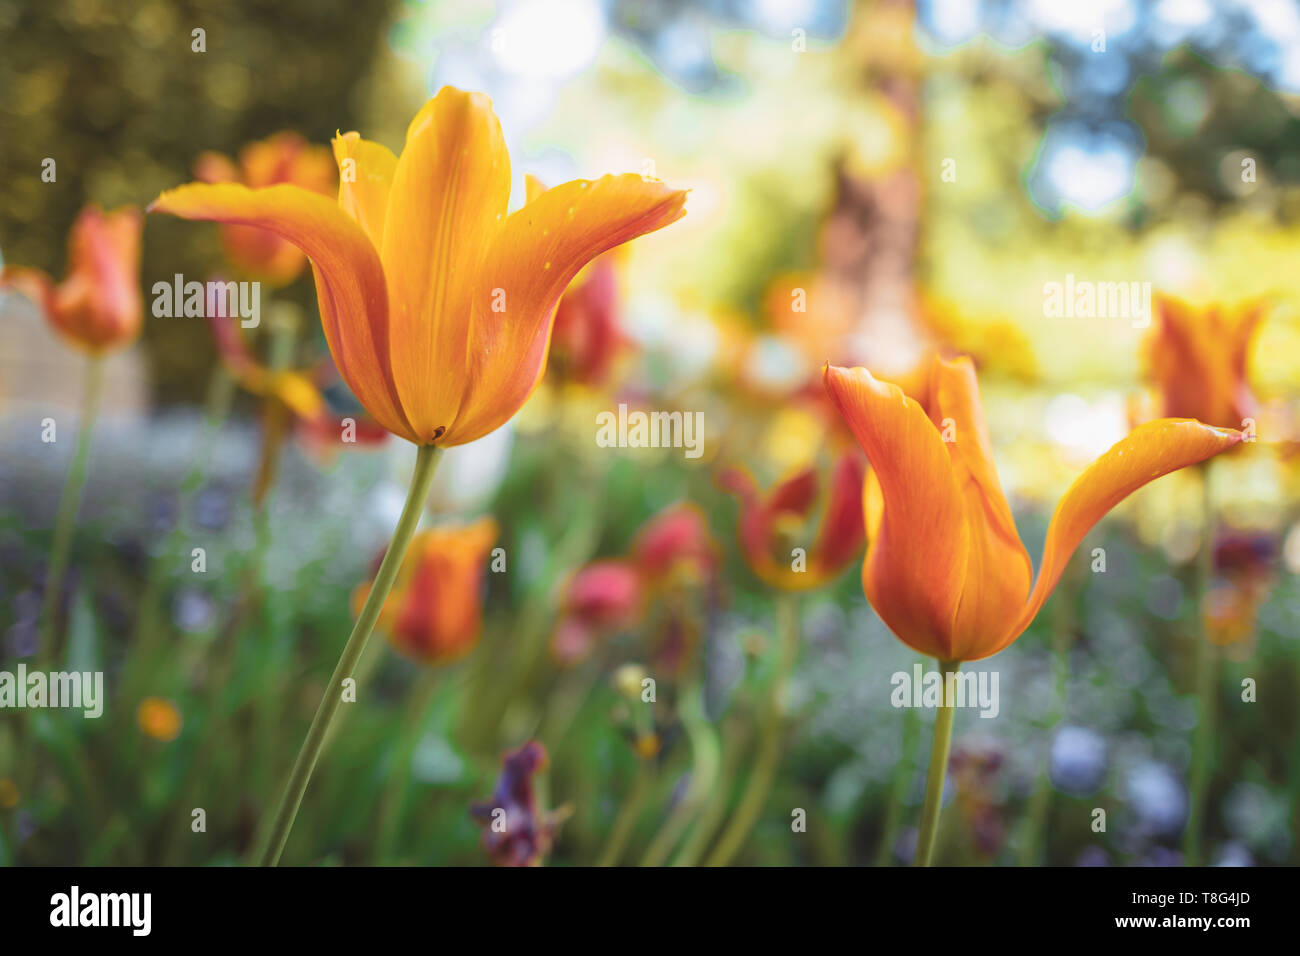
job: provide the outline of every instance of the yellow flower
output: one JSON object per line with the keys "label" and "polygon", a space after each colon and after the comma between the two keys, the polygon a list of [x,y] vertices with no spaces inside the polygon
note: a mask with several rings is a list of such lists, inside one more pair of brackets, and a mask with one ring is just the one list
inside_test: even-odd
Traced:
{"label": "yellow flower", "polygon": [[572,181],[540,193],[514,214],[506,215],[511,183],[509,158],[500,126],[487,97],[446,87],[425,104],[411,123],[401,157],[352,131],[333,140],[341,178],[338,203],[291,184],[251,190],[239,184],[189,185],[162,194],[150,208],[190,219],[249,225],[271,230],[301,248],[313,262],[324,334],[342,377],[375,420],[391,432],[419,445],[453,446],[473,441],[506,423],[533,393],[545,370],[556,304],[582,266],[607,250],[673,222],[684,214],[685,194],[634,174]]}

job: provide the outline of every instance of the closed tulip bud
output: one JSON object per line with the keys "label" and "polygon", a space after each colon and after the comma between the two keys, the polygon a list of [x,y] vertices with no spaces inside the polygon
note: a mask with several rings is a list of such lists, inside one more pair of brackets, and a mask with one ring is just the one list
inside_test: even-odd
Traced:
{"label": "closed tulip bud", "polygon": [[1195,419],[1215,426],[1241,428],[1244,420],[1258,414],[1247,373],[1248,351],[1266,306],[1257,300],[1232,308],[1213,306],[1199,309],[1169,296],[1156,296],[1157,325],[1147,347],[1150,374],[1160,391],[1163,416]]}
{"label": "closed tulip bud", "polygon": [[20,290],[41,308],[54,330],[69,343],[95,357],[134,343],[142,328],[143,310],[139,284],[142,219],[138,210],[130,206],[107,214],[96,205],[84,207],[74,224],[69,237],[68,270],[64,281],[56,285],[47,273],[32,268],[8,267],[0,271],[0,286]]}

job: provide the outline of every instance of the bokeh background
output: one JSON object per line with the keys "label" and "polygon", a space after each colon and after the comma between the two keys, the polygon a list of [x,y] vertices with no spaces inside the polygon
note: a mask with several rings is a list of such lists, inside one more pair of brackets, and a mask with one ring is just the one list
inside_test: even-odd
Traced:
{"label": "bokeh background", "polygon": [[[138,205],[193,177],[197,159],[292,129],[316,145],[352,128],[397,149],[418,105],[444,84],[489,92],[504,126],[520,203],[527,172],[549,183],[632,170],[691,190],[687,217],[612,261],[618,345],[590,376],[561,361],[511,425],[445,457],[430,505],[429,523],[494,517],[507,569],[484,574],[482,635],[467,660],[430,669],[372,641],[359,691],[321,762],[285,853],[285,863],[491,863],[470,805],[493,794],[504,753],[537,738],[550,756],[535,798],[549,864],[701,862],[751,789],[769,739],[781,753],[769,795],[733,863],[898,865],[911,857],[933,714],[892,708],[889,676],[919,659],[889,634],[863,599],[857,567],[793,601],[760,584],[737,541],[737,504],[715,481],[720,468],[742,464],[766,484],[801,467],[827,468],[836,426],[807,394],[827,358],[903,375],[930,346],[975,358],[1002,478],[1035,563],[1053,504],[1076,474],[1151,408],[1146,330],[1127,320],[1045,316],[1045,282],[1137,281],[1197,303],[1268,299],[1248,360],[1260,406],[1260,441],[1215,464],[1220,584],[1238,585],[1241,554],[1250,556],[1239,626],[1218,651],[1219,720],[1204,831],[1209,862],[1294,865],[1300,794],[1300,461],[1294,455],[1300,288],[1300,9],[1285,0],[934,0],[378,2],[109,2],[0,0],[0,255],[62,275],[67,231],[83,204]],[[150,216],[140,269],[147,316],[139,345],[111,359],[63,608],[68,666],[106,671],[110,699],[100,721],[49,711],[35,721],[42,754],[34,788],[18,788],[15,720],[0,714],[0,859],[6,863],[231,864],[247,859],[347,634],[355,599],[397,519],[414,454],[401,440],[325,449],[300,431],[277,449],[278,475],[261,508],[252,503],[274,419],[262,397],[217,387],[221,363],[207,321],[148,315],[152,283],[228,273],[216,227]],[[1020,642],[983,665],[1000,672],[1000,715],[958,714],[939,861],[968,864],[1128,865],[1178,863],[1187,814],[1200,618],[1192,568],[1206,545],[1197,476],[1177,473],[1133,497],[1087,538],[1059,591]],[[13,293],[0,298],[0,663],[10,671],[34,649],[54,514],[73,443],[38,440],[44,416],[75,426],[84,360],[55,338],[33,304]],[[688,502],[701,530],[642,606],[606,628],[576,660],[557,653],[577,571],[595,561],[637,559],[638,530]],[[704,412],[704,454],[597,447],[594,416],[619,404]],[[327,356],[308,273],[265,292],[256,352],[288,348],[294,366],[313,369]],[[798,617],[800,654],[791,678],[774,689],[775,621],[784,606]],[[338,415],[356,411],[341,384],[324,388]],[[206,549],[206,573],[191,572],[191,548]],[[656,679],[655,703],[640,700],[641,677]],[[1240,702],[1242,679],[1257,681],[1257,701]],[[1106,573],[1092,573],[1092,548],[1106,549]],[[192,808],[206,810],[206,832],[191,830]]]}

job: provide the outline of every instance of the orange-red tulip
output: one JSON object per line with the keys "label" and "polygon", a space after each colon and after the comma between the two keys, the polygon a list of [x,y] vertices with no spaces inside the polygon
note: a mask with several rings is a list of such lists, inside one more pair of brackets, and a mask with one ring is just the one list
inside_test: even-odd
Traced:
{"label": "orange-red tulip", "polygon": [[[757,576],[770,587],[792,591],[814,590],[838,576],[857,556],[865,542],[861,502],[865,470],[859,453],[846,451],[834,464],[819,528],[811,545],[798,536],[806,531],[818,497],[818,469],[809,467],[773,487],[764,497],[751,474],[739,468],[725,469],[719,476],[720,485],[739,497],[741,505],[738,534],[743,557]],[[805,552],[803,566],[796,570],[792,550],[801,546]]]}
{"label": "orange-red tulip", "polygon": [[1042,563],[1031,592],[1032,563],[1019,537],[994,464],[973,365],[969,360],[934,358],[926,407],[862,369],[824,368],[824,384],[865,451],[871,466],[865,497],[868,550],[862,573],[864,593],[881,618],[906,645],[945,662],[973,661],[998,653],[1023,633],[1054,588],[1072,552],[1095,523],[1132,492],[1164,474],[1204,460],[1240,442],[1243,434],[1184,419],[1162,419],[1142,424],[1093,463],[1064,494],[1049,525]]}
{"label": "orange-red tulip", "polygon": [[84,207],[72,228],[69,239],[68,272],[63,282],[56,285],[47,273],[33,268],[7,267],[0,274],[0,287],[11,287],[21,291],[41,307],[52,326],[63,338],[91,355],[100,355],[134,342],[142,327],[143,310],[139,284],[142,217],[136,208],[128,207],[106,214],[96,205]]}
{"label": "orange-red tulip", "polygon": [[[437,527],[418,533],[407,552],[395,584],[384,605],[379,625],[387,631],[391,644],[402,653],[423,664],[438,665],[458,660],[468,654],[477,642],[481,629],[483,584],[488,553],[497,537],[497,525],[492,519],[482,519],[469,525]],[[359,609],[369,592],[369,585],[363,585],[354,596],[354,605]]]}
{"label": "orange-red tulip", "polygon": [[220,221],[268,228],[300,247],[312,260],[327,343],[343,378],[376,421],[395,434],[419,445],[453,446],[490,433],[511,418],[531,394],[544,372],[555,306],[570,281],[586,263],[608,249],[673,222],[684,214],[685,193],[632,174],[569,182],[546,191],[507,216],[511,167],[500,127],[487,97],[446,87],[424,105],[410,125],[401,157],[351,132],[333,140],[342,179],[338,203],[289,184],[253,190],[239,185],[190,185],[162,194],[152,208],[191,219]]}
{"label": "orange-red tulip", "polygon": [[[333,195],[337,182],[336,168],[329,150],[322,146],[313,146],[297,133],[286,131],[243,147],[237,165],[221,153],[205,152],[197,160],[194,172],[199,180],[209,183],[238,183],[256,189],[282,184],[291,184],[325,196]],[[306,263],[306,257],[296,245],[272,231],[245,225],[228,224],[221,227],[220,236],[224,253],[236,268],[257,279],[279,285],[287,284],[297,278]]]}
{"label": "orange-red tulip", "polygon": [[1169,296],[1157,295],[1155,304],[1159,321],[1147,346],[1151,376],[1161,392],[1164,416],[1196,419],[1211,425],[1242,428],[1244,419],[1255,417],[1257,408],[1247,377],[1248,350],[1265,309],[1264,302],[1252,301],[1230,309],[1215,306],[1199,309]]}

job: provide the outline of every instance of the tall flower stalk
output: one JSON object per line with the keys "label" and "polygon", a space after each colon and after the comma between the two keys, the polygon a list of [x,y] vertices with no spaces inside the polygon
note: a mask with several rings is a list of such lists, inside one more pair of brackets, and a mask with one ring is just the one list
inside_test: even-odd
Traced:
{"label": "tall flower stalk", "polygon": [[544,375],[556,305],[571,280],[593,258],[632,239],[668,225],[683,216],[686,194],[636,174],[572,181],[531,196],[522,208],[508,215],[512,176],[504,136],[487,96],[445,87],[422,107],[410,123],[401,155],[352,131],[334,138],[333,147],[340,174],[338,201],[292,183],[246,185],[232,182],[187,185],[162,194],[149,209],[186,218],[269,231],[298,249],[312,262],[323,332],[339,374],[377,425],[419,447],[414,479],[397,529],[293,768],[259,856],[264,865],[277,863],[341,700],[340,682],[355,669],[395,580],[427,497],[439,449],[475,441],[508,422],[528,399]]}
{"label": "tall flower stalk", "polygon": [[943,700],[937,711],[917,845],[913,865],[927,867],[931,864],[938,835],[940,814],[950,752],[955,713],[954,701],[947,691],[949,673],[954,674],[960,669],[960,662],[940,662],[938,666],[944,682]]}
{"label": "tall flower stalk", "polygon": [[78,442],[59,503],[42,612],[37,661],[42,664],[54,654],[57,631],[57,615],[62,582],[70,559],[72,540],[87,473],[90,442],[103,376],[103,357],[136,341],[142,325],[143,313],[139,284],[141,217],[138,209],[127,207],[107,214],[94,204],[83,208],[69,232],[68,273],[58,284],[43,270],[22,266],[0,268],[0,290],[13,289],[22,293],[41,309],[49,325],[64,341],[88,356]]}
{"label": "tall flower stalk", "polygon": [[71,548],[88,473],[89,451],[103,383],[103,360],[96,355],[87,360],[77,443],[62,492],[55,522],[49,567],[47,572],[41,620],[40,642],[37,651],[38,668],[57,655],[57,621],[63,581],[70,560]]}
{"label": "tall flower stalk", "polygon": [[276,866],[279,861],[307,787],[343,698],[343,681],[351,676],[365,649],[396,578],[423,511],[441,451],[433,445],[419,447],[415,469],[405,504],[389,545],[364,605],[327,686],[294,764],[270,826],[264,847],[259,856],[259,865]]}

